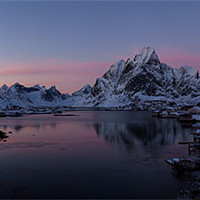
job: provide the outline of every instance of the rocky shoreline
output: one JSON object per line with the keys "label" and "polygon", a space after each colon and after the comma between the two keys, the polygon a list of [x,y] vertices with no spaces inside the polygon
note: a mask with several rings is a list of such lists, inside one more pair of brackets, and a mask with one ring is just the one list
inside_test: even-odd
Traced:
{"label": "rocky shoreline", "polygon": [[188,184],[188,188],[181,191],[177,199],[179,200],[188,199],[200,199],[200,171],[196,171],[191,174],[191,179]]}

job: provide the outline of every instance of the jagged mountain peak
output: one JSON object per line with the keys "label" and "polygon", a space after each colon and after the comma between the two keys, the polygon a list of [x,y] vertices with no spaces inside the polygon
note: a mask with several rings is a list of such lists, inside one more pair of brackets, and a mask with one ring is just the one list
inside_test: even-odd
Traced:
{"label": "jagged mountain peak", "polygon": [[199,77],[198,70],[190,66],[184,65],[185,66],[181,66],[178,70],[180,70],[178,71],[185,75],[190,76],[192,76],[198,78]]}
{"label": "jagged mountain peak", "polygon": [[41,85],[37,84],[32,87],[36,88],[40,88],[40,86]]}
{"label": "jagged mountain peak", "polygon": [[1,88],[1,89],[6,90],[9,88],[6,84],[3,84]]}
{"label": "jagged mountain peak", "polygon": [[45,91],[46,89],[45,85],[44,87],[43,85],[41,88],[40,86],[41,91]]}
{"label": "jagged mountain peak", "polygon": [[69,98],[70,96],[71,95],[67,93],[63,94],[67,97],[65,98]]}
{"label": "jagged mountain peak", "polygon": [[145,47],[133,58],[135,59],[129,58],[126,62],[122,60],[112,65],[108,71],[100,78],[97,79],[94,85],[89,93],[80,101],[75,105],[80,106],[112,106],[127,106],[132,104],[136,106],[146,101],[156,101],[161,100],[167,102],[179,102],[179,104],[183,104],[187,102],[196,102],[197,98],[200,102],[200,81],[199,77],[198,70],[188,66],[183,66],[178,69],[173,68],[167,65],[168,64],[161,63],[154,49],[150,47]]}
{"label": "jagged mountain peak", "polygon": [[154,49],[155,48],[149,47],[144,47],[144,48],[140,50],[138,54],[136,54],[136,56],[134,58],[134,63],[139,65],[146,64],[152,64],[156,65],[160,64],[160,61]]}
{"label": "jagged mountain peak", "polygon": [[9,89],[9,88],[5,83],[0,89],[0,96],[5,96],[7,92]]}
{"label": "jagged mountain peak", "polygon": [[12,86],[16,87],[20,85],[22,85],[18,82],[17,82],[11,86],[12,88]]}
{"label": "jagged mountain peak", "polygon": [[118,71],[118,68],[123,68],[126,63],[124,60],[120,60],[114,64],[110,67],[110,71],[111,73],[117,69]]}
{"label": "jagged mountain peak", "polygon": [[88,84],[85,85],[85,86],[80,89],[80,91],[83,91],[83,93],[86,89],[88,92],[91,88],[92,87]]}
{"label": "jagged mountain peak", "polygon": [[117,66],[125,64],[125,61],[122,59],[120,60],[113,65],[119,65]]}
{"label": "jagged mountain peak", "polygon": [[52,86],[48,89],[53,92],[55,92],[57,90],[55,85]]}
{"label": "jagged mountain peak", "polygon": [[[120,75],[122,71],[123,71],[126,64],[127,63],[123,60],[121,60],[112,65],[108,71],[103,75],[103,78],[107,79],[112,78],[114,80],[115,78],[115,81],[117,77],[118,79]],[[97,81],[99,81],[98,78]]]}

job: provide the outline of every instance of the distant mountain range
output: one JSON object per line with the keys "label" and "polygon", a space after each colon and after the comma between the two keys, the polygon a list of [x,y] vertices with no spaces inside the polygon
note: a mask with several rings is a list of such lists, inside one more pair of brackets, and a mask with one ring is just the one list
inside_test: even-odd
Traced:
{"label": "distant mountain range", "polygon": [[161,63],[154,49],[150,47],[145,47],[133,58],[126,59],[128,61],[121,60],[111,66],[109,70],[100,78],[97,78],[96,82],[93,87],[87,85],[78,91],[74,92],[71,96],[68,94],[62,94],[53,86],[47,90],[45,86],[36,85],[32,87],[26,87],[17,83],[16,83],[9,88],[4,84],[0,89],[0,108],[3,109],[30,108],[47,107],[60,107],[64,106],[83,107],[119,107],[123,109],[130,108],[139,108],[144,109],[150,105],[161,106],[166,106],[170,104],[177,104],[181,105],[190,104],[195,104],[200,102],[200,82],[198,70],[188,66],[183,66],[177,69],[172,68],[166,64]]}
{"label": "distant mountain range", "polygon": [[66,94],[62,94],[57,90],[55,86],[53,86],[47,90],[45,86],[40,87],[39,85],[36,85],[32,87],[26,87],[18,83],[13,84],[10,88],[4,84],[0,89],[0,105],[1,109],[5,109],[9,110],[21,108],[35,108],[40,107],[63,106],[65,101],[70,95]]}

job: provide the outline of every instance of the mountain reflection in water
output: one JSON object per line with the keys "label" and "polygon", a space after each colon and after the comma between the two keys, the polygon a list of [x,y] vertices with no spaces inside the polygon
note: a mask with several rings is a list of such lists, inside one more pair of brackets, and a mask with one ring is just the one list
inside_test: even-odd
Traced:
{"label": "mountain reflection in water", "polygon": [[146,145],[171,145],[177,142],[177,138],[182,140],[187,137],[188,133],[188,131],[187,130],[182,128],[180,124],[175,120],[170,119],[156,119],[154,120],[153,120],[149,123],[96,123],[95,122],[94,127],[98,136],[103,138],[110,143],[123,143],[129,145],[139,144]]}
{"label": "mountain reflection in water", "polygon": [[184,157],[188,152],[184,145],[178,145],[178,141],[191,141],[189,129],[182,128],[176,119],[164,119],[152,118],[150,112],[132,112],[122,111],[118,112],[106,111],[76,111],[77,117],[72,117],[48,115],[37,115],[23,116],[19,118],[10,117],[1,118],[0,123],[0,129],[10,137],[4,141],[0,142],[0,156],[1,160],[0,169],[0,199],[11,198],[52,199],[64,198],[77,199],[83,198],[87,199],[106,198],[114,199],[119,198],[144,199],[148,198],[155,199],[174,199],[182,188],[186,182],[171,175],[171,171],[164,161],[169,158],[177,156]]}
{"label": "mountain reflection in water", "polygon": [[25,124],[21,123],[23,124],[16,124],[4,125],[0,125],[0,129],[1,128],[4,130],[9,130],[11,129],[17,131],[15,132],[20,132],[22,129],[27,128],[38,130],[41,128],[46,129],[44,128],[51,127],[52,129],[54,128],[55,130],[56,126],[56,123],[54,122],[49,122],[51,123],[46,124],[48,123],[40,124],[29,124],[23,123]]}

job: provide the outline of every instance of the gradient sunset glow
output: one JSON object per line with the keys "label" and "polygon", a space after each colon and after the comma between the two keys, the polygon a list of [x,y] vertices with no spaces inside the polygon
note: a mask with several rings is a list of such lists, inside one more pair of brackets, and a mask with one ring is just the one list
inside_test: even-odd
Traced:
{"label": "gradient sunset glow", "polygon": [[112,64],[121,59],[125,60],[129,57],[133,57],[143,46],[150,46],[154,47],[161,61],[173,67],[179,67],[183,65],[188,65],[200,70],[200,44],[199,40],[200,30],[199,22],[200,16],[200,2],[170,2],[164,2],[160,1],[150,2],[129,1],[123,2],[115,1],[111,2],[97,1],[93,2],[87,1],[75,1],[45,2],[31,1],[27,2],[21,1],[12,1],[8,2],[0,1],[0,31],[1,35],[0,40],[0,84],[6,84],[10,86],[16,82],[29,86],[37,84],[49,86],[54,85],[62,92],[66,92],[71,93],[87,84],[93,85],[97,77],[102,76],[104,72],[108,70]]}

